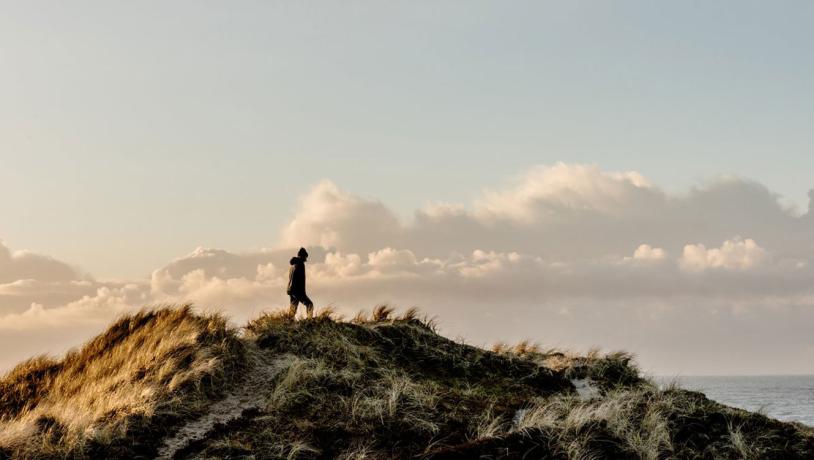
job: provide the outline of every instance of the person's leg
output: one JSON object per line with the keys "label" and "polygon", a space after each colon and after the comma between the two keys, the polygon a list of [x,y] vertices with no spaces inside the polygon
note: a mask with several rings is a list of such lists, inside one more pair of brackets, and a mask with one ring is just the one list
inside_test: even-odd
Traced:
{"label": "person's leg", "polygon": [[290,299],[289,316],[293,319],[295,318],[297,311],[299,301],[296,296],[290,295]]}
{"label": "person's leg", "polygon": [[309,319],[313,318],[313,312],[314,308],[313,303],[310,298],[306,295],[304,295],[302,301],[306,307],[307,316]]}

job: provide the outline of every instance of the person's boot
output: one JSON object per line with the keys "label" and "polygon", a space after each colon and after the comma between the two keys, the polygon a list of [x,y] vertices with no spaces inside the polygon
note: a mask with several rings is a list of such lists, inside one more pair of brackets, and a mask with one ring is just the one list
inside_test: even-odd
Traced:
{"label": "person's boot", "polygon": [[289,316],[291,320],[294,320],[296,316],[297,308],[298,307],[294,305],[290,305],[288,316]]}
{"label": "person's boot", "polygon": [[313,306],[309,306],[308,308],[307,306],[307,318],[309,319],[313,319],[313,312],[314,310]]}

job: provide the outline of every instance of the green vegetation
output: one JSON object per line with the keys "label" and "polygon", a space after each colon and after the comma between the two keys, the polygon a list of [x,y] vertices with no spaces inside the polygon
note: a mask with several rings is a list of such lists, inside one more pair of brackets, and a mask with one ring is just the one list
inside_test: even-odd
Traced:
{"label": "green vegetation", "polygon": [[[123,319],[81,349],[58,361],[40,357],[23,363],[0,380],[0,456],[27,458],[105,457],[150,458],[160,455],[177,458],[342,458],[346,459],[415,458],[449,459],[504,458],[600,459],[605,458],[814,458],[814,434],[811,429],[720,405],[698,393],[675,388],[660,389],[639,375],[630,355],[623,353],[575,355],[555,350],[544,350],[527,342],[486,350],[449,340],[435,333],[433,322],[418,318],[415,309],[395,318],[387,306],[342,322],[328,309],[313,320],[295,321],[283,313],[266,314],[250,322],[243,331],[231,330],[219,316],[200,317],[184,307],[143,312]],[[571,379],[587,379],[596,388],[591,398],[576,393]]]}

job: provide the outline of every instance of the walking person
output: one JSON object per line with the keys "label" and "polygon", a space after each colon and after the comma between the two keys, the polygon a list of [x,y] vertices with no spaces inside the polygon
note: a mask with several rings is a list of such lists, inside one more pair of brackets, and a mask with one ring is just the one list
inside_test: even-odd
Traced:
{"label": "walking person", "polygon": [[290,308],[289,313],[292,319],[296,316],[298,305],[301,301],[305,305],[308,319],[313,318],[313,303],[306,293],[306,282],[305,263],[308,257],[308,254],[305,248],[300,248],[297,255],[290,260],[289,282],[287,288],[287,293],[290,297]]}

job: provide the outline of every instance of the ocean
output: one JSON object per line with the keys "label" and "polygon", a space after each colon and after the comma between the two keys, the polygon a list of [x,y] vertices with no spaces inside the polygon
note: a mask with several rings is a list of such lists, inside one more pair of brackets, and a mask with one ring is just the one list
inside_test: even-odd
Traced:
{"label": "ocean", "polygon": [[814,375],[802,376],[684,376],[673,378],[658,378],[661,383],[675,381],[683,388],[700,391],[706,394],[708,398],[727,405],[753,411],[759,411],[771,417],[785,421],[796,421],[814,427]]}

